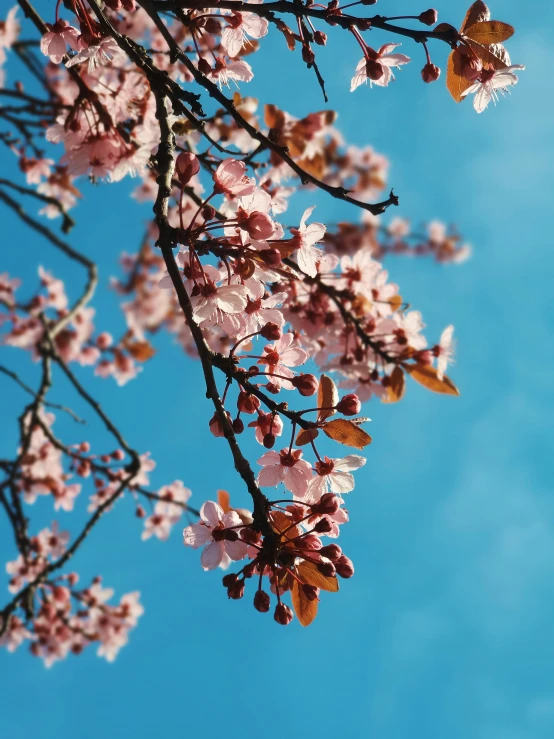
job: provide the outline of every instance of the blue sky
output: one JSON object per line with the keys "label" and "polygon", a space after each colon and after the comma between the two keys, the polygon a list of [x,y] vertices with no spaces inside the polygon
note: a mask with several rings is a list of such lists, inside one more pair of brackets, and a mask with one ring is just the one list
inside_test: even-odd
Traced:
{"label": "blue sky", "polygon": [[[0,651],[2,732],[11,739],[174,736],[241,737],[252,730],[265,739],[305,736],[390,739],[548,739],[554,731],[554,617],[554,506],[551,476],[553,325],[550,313],[554,262],[550,238],[554,153],[551,137],[554,106],[548,92],[554,53],[546,31],[554,26],[554,10],[546,3],[534,3],[535,14],[514,0],[496,0],[492,16],[516,24],[517,34],[508,44],[514,61],[528,66],[512,95],[478,117],[468,103],[456,107],[441,84],[423,85],[419,79],[421,49],[406,42],[401,49],[414,59],[389,89],[347,91],[359,54],[337,29],[319,60],[340,129],[352,144],[370,144],[391,158],[390,180],[402,201],[397,213],[419,223],[436,217],[457,224],[474,249],[472,260],[461,266],[440,267],[426,260],[392,259],[387,265],[404,298],[423,312],[430,341],[449,323],[455,324],[459,355],[451,375],[462,391],[459,399],[435,396],[412,384],[403,402],[395,406],[367,404],[374,441],[348,501],[351,518],[340,542],[356,564],[356,574],[336,596],[323,596],[319,617],[312,626],[280,628],[245,601],[227,601],[218,573],[202,573],[197,552],[184,549],[177,529],[168,543],[142,542],[131,502],[122,501],[97,529],[74,563],[84,578],[100,572],[117,594],[140,589],[146,612],[113,665],[88,653],[46,669],[22,650],[12,656]],[[237,502],[248,504],[223,444],[210,435],[202,418],[212,413],[198,388],[200,369],[168,341],[156,341],[160,353],[139,379],[120,389],[91,377],[89,384],[138,450],[150,450],[158,465],[152,480],[159,485],[180,477],[192,490],[197,505],[223,486]],[[150,213],[124,197],[131,184],[85,188],[88,201],[77,207],[73,243],[99,261],[104,288],[96,298],[97,326],[112,327],[116,299],[106,288],[120,249],[134,250]],[[258,76],[244,92],[278,104],[299,117],[325,106],[312,77],[284,47],[283,39],[270,34],[254,61]],[[7,236],[0,266],[34,284],[37,263],[69,275],[62,260],[3,210],[3,232]],[[312,192],[289,212],[292,220],[309,200],[320,220],[357,219],[357,211]],[[3,379],[3,418],[10,419],[21,409],[26,397]],[[3,349],[1,361],[33,383],[36,374],[15,350]],[[7,421],[0,427],[0,456],[13,454],[16,428]],[[466,3],[448,0],[440,4],[441,20],[459,22]],[[381,13],[420,12],[416,3],[385,1],[378,6]],[[0,559],[13,558],[12,541],[4,522],[0,522]],[[72,442],[76,430],[70,421],[59,418],[58,431]],[[50,508],[36,504],[37,525],[53,520]],[[85,435],[101,445],[104,437],[93,422]],[[436,47],[436,64],[444,65],[445,49]],[[375,45],[389,41],[387,34],[375,32]]]}

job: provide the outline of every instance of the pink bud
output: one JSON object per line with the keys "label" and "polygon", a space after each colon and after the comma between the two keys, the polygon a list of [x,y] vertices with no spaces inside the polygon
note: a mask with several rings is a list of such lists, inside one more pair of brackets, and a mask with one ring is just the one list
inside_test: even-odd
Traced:
{"label": "pink bud", "polygon": [[353,416],[358,415],[361,409],[361,402],[356,394],[351,393],[344,396],[336,406],[337,410],[344,415],[349,416]]}
{"label": "pink bud", "polygon": [[318,390],[319,384],[317,378],[312,374],[302,374],[290,379],[290,381],[293,386],[298,389],[302,396],[310,396],[315,394]]}
{"label": "pink bud", "polygon": [[430,83],[438,80],[440,76],[441,71],[439,67],[431,63],[427,63],[421,71],[422,80],[426,83]]}
{"label": "pink bud", "polygon": [[334,565],[330,562],[321,561],[317,564],[317,568],[324,576],[329,577],[334,577],[336,573],[336,569]]}
{"label": "pink bud", "polygon": [[140,519],[144,518],[146,516],[146,512],[142,505],[138,504],[136,509],[135,512],[136,517]]}
{"label": "pink bud", "polygon": [[229,599],[239,599],[243,597],[245,588],[244,581],[237,581],[237,582],[229,586],[227,591]]}
{"label": "pink bud", "polygon": [[332,529],[332,524],[329,518],[325,516],[316,523],[314,527],[314,531],[321,534],[329,533]]}
{"label": "pink bud", "polygon": [[256,412],[260,405],[260,400],[256,397],[245,392],[241,391],[237,399],[237,406],[240,412],[251,414]]}
{"label": "pink bud", "polygon": [[187,184],[200,170],[200,165],[199,161],[195,155],[189,152],[181,152],[176,159],[175,169],[181,185]]}
{"label": "pink bud", "polygon": [[353,576],[354,572],[354,567],[352,562],[349,558],[344,555],[342,555],[335,563],[337,574],[343,578],[347,579]]}
{"label": "pink bud", "polygon": [[320,501],[312,506],[312,512],[315,514],[319,514],[334,515],[340,507],[340,501],[337,496],[332,493],[326,493],[321,497]]}
{"label": "pink bud", "polygon": [[318,600],[319,592],[319,588],[309,584],[303,584],[302,587],[304,594],[309,601]]}
{"label": "pink bud", "polygon": [[266,448],[270,449],[274,446],[275,442],[275,437],[272,433],[268,433],[264,435],[263,440],[263,446]]}
{"label": "pink bud", "polygon": [[327,36],[324,32],[320,31],[315,31],[314,35],[314,39],[315,43],[322,46],[326,45],[327,41]]}
{"label": "pink bud", "polygon": [[254,607],[260,612],[268,612],[270,607],[270,596],[265,592],[259,589],[254,596]]}
{"label": "pink bud", "polygon": [[113,342],[113,337],[107,332],[101,332],[96,339],[96,343],[97,347],[101,350],[105,350],[111,346]]}
{"label": "pink bud", "polygon": [[438,18],[438,14],[437,10],[433,9],[428,9],[420,14],[418,19],[422,23],[426,25],[431,26],[437,23]]}
{"label": "pink bud", "polygon": [[320,555],[325,557],[330,560],[334,562],[339,559],[342,555],[342,549],[336,544],[330,544],[323,547],[319,550]]}
{"label": "pink bud", "polygon": [[269,322],[260,329],[260,335],[267,340],[272,341],[276,341],[282,338],[282,330],[276,323]]}
{"label": "pink bud", "polygon": [[293,613],[291,609],[286,605],[280,602],[276,607],[274,614],[274,620],[278,623],[282,625],[288,625],[292,621],[293,617]]}

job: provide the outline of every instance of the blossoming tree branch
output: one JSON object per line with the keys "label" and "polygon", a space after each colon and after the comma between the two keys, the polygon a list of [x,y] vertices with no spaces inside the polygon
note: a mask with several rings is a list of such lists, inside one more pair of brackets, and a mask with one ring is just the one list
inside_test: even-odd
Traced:
{"label": "blossoming tree branch", "polygon": [[[412,380],[435,393],[459,394],[446,372],[453,355],[453,326],[428,343],[421,314],[408,306],[380,262],[390,254],[428,255],[440,262],[460,262],[469,254],[459,235],[435,221],[419,232],[398,216],[384,220],[383,214],[400,200],[386,185],[388,161],[372,149],[345,145],[329,109],[301,118],[247,95],[256,53],[270,32],[282,38],[282,52],[308,68],[326,100],[324,73],[318,65],[318,47],[348,42],[359,49],[360,59],[349,82],[353,93],[380,96],[401,68],[417,66],[413,84],[434,83],[443,78],[456,103],[471,96],[478,114],[517,83],[520,65],[512,65],[503,43],[514,33],[510,25],[493,19],[483,1],[473,2],[460,26],[440,22],[434,8],[400,18],[368,13],[372,0],[343,4],[299,1],[175,0],[58,0],[53,16],[43,17],[29,0],[20,0],[0,24],[0,140],[6,157],[14,157],[20,178],[0,177],[0,200],[40,242],[63,253],[83,291],[70,303],[63,280],[39,266],[37,285],[21,285],[17,275],[0,274],[0,331],[3,345],[25,351],[39,373],[32,388],[9,365],[10,353],[4,350],[0,376],[25,397],[16,425],[20,441],[11,458],[1,460],[0,505],[13,532],[7,599],[0,612],[0,643],[12,652],[24,643],[48,665],[93,644],[106,659],[113,660],[143,611],[138,591],[122,595],[118,603],[99,577],[84,583],[72,566],[73,555],[95,537],[102,518],[117,505],[127,505],[141,522],[143,539],[165,539],[185,514],[184,545],[199,550],[202,568],[227,570],[222,582],[230,599],[251,598],[255,609],[285,626],[295,617],[306,627],[315,618],[323,591],[336,592],[355,566],[337,542],[348,516],[346,502],[370,441],[361,405],[370,398],[397,403]],[[185,352],[200,361],[204,379],[206,433],[214,435],[209,448],[228,447],[229,489],[194,507],[184,479],[153,489],[148,478],[155,461],[133,445],[132,430],[118,427],[86,383],[92,374],[123,386],[155,360],[151,335],[170,333]],[[137,178],[133,197],[152,206],[154,216],[138,250],[127,243],[113,287],[121,297],[122,329],[94,325],[97,266],[69,241],[84,178],[107,183]],[[322,224],[311,206],[297,223],[286,217],[288,204],[302,188],[349,203],[352,222]],[[62,383],[106,429],[102,448],[92,448],[81,420],[70,406],[50,401],[52,382]],[[33,504],[42,495],[50,500],[56,520],[41,531],[33,524]],[[69,531],[72,510],[89,505],[84,528]],[[73,438],[60,438],[55,422],[62,415],[72,417]],[[241,441],[255,437],[261,452],[248,460]],[[333,440],[332,457],[322,453],[321,439]],[[138,380],[148,388],[148,372]]]}

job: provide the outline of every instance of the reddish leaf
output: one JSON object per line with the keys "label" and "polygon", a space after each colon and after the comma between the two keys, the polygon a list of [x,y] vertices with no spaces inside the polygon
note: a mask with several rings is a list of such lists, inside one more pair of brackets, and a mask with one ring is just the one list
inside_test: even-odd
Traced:
{"label": "reddish leaf", "polygon": [[303,582],[314,586],[329,592],[337,592],[339,588],[337,576],[331,577],[324,576],[317,568],[316,564],[306,561],[304,561],[296,567],[296,572],[298,576]]}
{"label": "reddish leaf", "polygon": [[217,497],[218,503],[225,513],[229,512],[230,508],[230,496],[228,492],[224,490],[217,490]]}
{"label": "reddish leaf", "polygon": [[427,365],[416,364],[414,365],[405,365],[405,369],[415,381],[432,391],[438,393],[459,396],[459,391],[449,378],[445,376],[440,380],[437,375],[437,371],[434,367]]}
{"label": "reddish leaf", "polygon": [[498,21],[485,21],[470,26],[463,34],[470,39],[481,44],[486,45],[501,43],[511,37],[514,33],[514,29],[511,25]]}
{"label": "reddish leaf", "polygon": [[291,526],[292,522],[290,517],[283,512],[274,510],[270,515],[273,529],[279,534],[283,534],[286,530],[284,536],[286,540],[290,540],[300,536],[302,532],[298,526]]}
{"label": "reddish leaf", "polygon": [[278,29],[278,30],[282,32],[285,37],[289,50],[293,51],[295,48],[295,35],[289,27],[281,20],[275,18],[274,22]]}
{"label": "reddish leaf", "polygon": [[466,42],[477,56],[485,63],[490,65],[495,69],[502,69],[509,66],[505,60],[506,56],[506,51],[502,45],[492,45],[487,47],[477,42],[467,38]]}
{"label": "reddish leaf", "polygon": [[398,310],[402,305],[403,304],[403,300],[401,296],[400,295],[396,295],[388,301],[390,305],[393,312]]}
{"label": "reddish leaf", "polygon": [[335,414],[337,411],[333,409],[339,401],[339,393],[333,380],[328,376],[323,374],[320,379],[318,391],[317,405],[321,408],[331,408],[331,410],[320,411],[318,415],[318,421],[324,421],[329,417]]}
{"label": "reddish leaf", "polygon": [[447,31],[457,33],[457,32],[456,28],[451,25],[447,23],[441,23],[434,27],[433,32],[445,32]]}
{"label": "reddish leaf", "polygon": [[463,54],[458,47],[449,55],[447,63],[446,83],[447,88],[454,100],[458,103],[463,99],[462,93],[473,84],[462,75],[462,64]]}
{"label": "reddish leaf", "polygon": [[366,446],[371,443],[372,439],[370,435],[353,422],[345,419],[336,419],[327,423],[322,427],[325,434],[330,438],[342,444],[358,449],[362,449]]}
{"label": "reddish leaf", "polygon": [[317,428],[312,428],[308,429],[301,429],[296,438],[295,442],[297,446],[301,446],[305,445],[309,443],[317,437],[319,432]]}
{"label": "reddish leaf", "polygon": [[466,29],[475,24],[481,22],[490,20],[490,11],[486,4],[482,0],[478,0],[473,3],[467,12],[461,27],[460,32],[465,33]]}
{"label": "reddish leaf", "polygon": [[133,357],[133,358],[139,362],[144,362],[152,358],[155,354],[155,350],[148,341],[138,341],[134,342],[129,342],[125,344],[126,348]]}
{"label": "reddish leaf", "polygon": [[390,385],[388,383],[386,395],[382,398],[382,402],[389,403],[394,403],[399,401],[403,397],[405,390],[405,377],[404,372],[401,367],[396,366],[390,376]]}
{"label": "reddish leaf", "polygon": [[294,611],[299,621],[302,626],[308,626],[316,618],[318,607],[318,599],[309,600],[304,593],[303,589],[296,580],[292,583],[291,594],[291,598]]}

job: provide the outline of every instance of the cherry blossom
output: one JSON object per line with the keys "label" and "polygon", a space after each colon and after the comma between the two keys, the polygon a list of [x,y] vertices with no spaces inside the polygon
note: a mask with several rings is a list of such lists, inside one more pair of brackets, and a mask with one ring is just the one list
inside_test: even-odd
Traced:
{"label": "cherry blossom", "polygon": [[244,44],[249,42],[247,36],[257,39],[264,37],[268,31],[268,20],[259,17],[252,13],[232,11],[224,17],[229,25],[223,30],[222,37],[222,44],[226,49],[230,57],[236,57],[240,52]]}
{"label": "cherry blossom", "polygon": [[353,490],[354,486],[354,478],[351,472],[365,465],[366,459],[358,455],[353,454],[340,459],[330,459],[326,457],[321,461],[315,463],[316,476],[313,477],[309,484],[306,499],[308,501],[317,502],[325,492],[330,491],[339,495],[347,493]]}
{"label": "cherry blossom", "polygon": [[65,66],[69,68],[84,62],[88,62],[88,72],[92,74],[98,66],[103,66],[122,57],[123,53],[115,40],[111,36],[103,39],[97,44],[90,45],[80,51],[67,62]]}
{"label": "cherry blossom", "polygon": [[284,449],[279,453],[272,451],[266,452],[257,462],[264,468],[258,473],[257,482],[262,487],[273,487],[282,482],[295,498],[302,499],[306,494],[309,482],[312,476],[312,469],[309,463],[302,459],[302,450]]}
{"label": "cherry blossom", "polygon": [[[206,501],[200,511],[201,521],[197,524],[193,524],[185,528],[183,533],[185,545],[197,548],[204,545],[201,560],[202,567],[206,570],[214,569],[219,566],[225,569],[229,566],[231,560],[238,561],[246,555],[247,547],[246,543],[237,538],[236,530],[242,523],[240,516],[234,511],[224,513],[221,507],[213,501]],[[223,538],[229,531],[230,539]]]}
{"label": "cherry blossom", "polygon": [[353,91],[362,84],[369,81],[370,86],[377,85],[383,87],[387,86],[394,77],[392,70],[410,62],[410,58],[402,54],[391,54],[391,52],[401,44],[388,43],[382,46],[377,52],[369,47],[366,48],[367,55],[363,57],[356,67],[356,72],[351,82],[350,92]]}
{"label": "cherry blossom", "polygon": [[466,96],[470,94],[475,94],[473,103],[475,110],[479,113],[483,112],[491,100],[495,106],[499,98],[499,94],[505,94],[510,86],[517,84],[518,78],[514,71],[517,70],[524,70],[526,66],[520,65],[513,65],[497,69],[492,69],[483,68],[481,72],[479,80],[462,92],[462,96]]}

